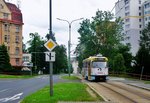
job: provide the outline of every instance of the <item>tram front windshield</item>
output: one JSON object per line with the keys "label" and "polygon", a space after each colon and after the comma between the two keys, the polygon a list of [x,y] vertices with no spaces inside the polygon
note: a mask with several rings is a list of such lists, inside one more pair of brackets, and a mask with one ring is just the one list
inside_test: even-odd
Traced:
{"label": "tram front windshield", "polygon": [[106,68],[107,63],[105,62],[101,62],[97,61],[99,62],[93,62],[93,68]]}

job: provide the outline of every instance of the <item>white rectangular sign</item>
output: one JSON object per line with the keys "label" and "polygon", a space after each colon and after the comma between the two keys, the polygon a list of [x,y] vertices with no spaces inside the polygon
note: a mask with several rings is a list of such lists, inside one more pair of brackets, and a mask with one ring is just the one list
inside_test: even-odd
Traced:
{"label": "white rectangular sign", "polygon": [[45,61],[49,62],[50,61],[54,62],[55,60],[55,52],[45,52]]}

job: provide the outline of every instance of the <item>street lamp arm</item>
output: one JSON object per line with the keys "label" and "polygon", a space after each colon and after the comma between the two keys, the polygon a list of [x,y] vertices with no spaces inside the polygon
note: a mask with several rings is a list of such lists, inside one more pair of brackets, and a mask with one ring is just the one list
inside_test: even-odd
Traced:
{"label": "street lamp arm", "polygon": [[58,18],[57,19],[61,21],[65,21],[69,24],[71,23],[67,20]]}
{"label": "street lamp arm", "polygon": [[65,21],[70,25],[74,22],[80,20],[84,19],[85,18],[81,18],[73,20],[70,22],[68,20],[57,18],[57,19],[61,21]]}
{"label": "street lamp arm", "polygon": [[76,21],[84,19],[85,18],[80,18],[78,19],[73,20],[69,23],[71,24]]}

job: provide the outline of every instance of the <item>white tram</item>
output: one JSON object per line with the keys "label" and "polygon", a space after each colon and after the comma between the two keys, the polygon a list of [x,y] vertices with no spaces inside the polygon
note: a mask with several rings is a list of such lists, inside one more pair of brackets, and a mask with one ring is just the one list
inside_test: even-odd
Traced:
{"label": "white tram", "polygon": [[90,80],[95,80],[97,81],[102,80],[106,81],[106,79],[108,75],[108,68],[107,63],[108,61],[107,57],[99,56],[92,56],[84,60],[83,61],[82,74],[85,79]]}

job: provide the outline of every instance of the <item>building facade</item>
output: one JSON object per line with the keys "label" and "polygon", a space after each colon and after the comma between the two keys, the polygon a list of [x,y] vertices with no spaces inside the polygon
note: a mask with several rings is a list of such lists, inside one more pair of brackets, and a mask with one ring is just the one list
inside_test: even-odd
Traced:
{"label": "building facade", "polygon": [[23,47],[22,40],[22,27],[23,25],[22,14],[19,8],[17,8],[17,6],[11,3],[5,2],[4,0],[0,0],[0,45],[2,44],[6,44],[4,45],[8,47],[7,48],[10,58],[10,62],[12,66],[17,67],[21,66],[22,64],[22,45]]}
{"label": "building facade", "polygon": [[144,19],[144,28],[148,23],[149,21],[150,23],[150,0],[148,0],[143,3]]}
{"label": "building facade", "polygon": [[116,2],[115,9],[115,15],[118,19],[120,17],[122,18],[124,23],[123,28],[123,33],[126,34],[127,37],[130,37],[124,42],[126,43],[130,43],[131,45],[131,51],[133,55],[137,55],[136,54],[139,48],[139,41],[141,32],[144,27],[145,23],[144,25],[144,20],[143,3],[147,0],[118,0],[118,2]]}

